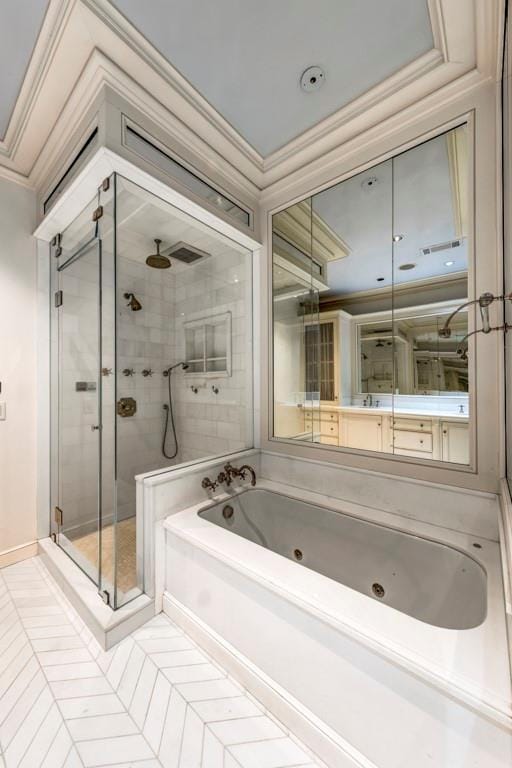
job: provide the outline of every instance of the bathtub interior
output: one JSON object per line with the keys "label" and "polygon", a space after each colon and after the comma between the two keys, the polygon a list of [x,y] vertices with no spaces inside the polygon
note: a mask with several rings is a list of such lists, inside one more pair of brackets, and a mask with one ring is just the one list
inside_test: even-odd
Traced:
{"label": "bathtub interior", "polygon": [[295,562],[298,567],[306,567],[423,622],[446,629],[462,630],[477,627],[485,620],[487,612],[487,576],[484,567],[468,553],[447,544],[359,518],[264,489],[251,489],[198,510],[199,517]]}

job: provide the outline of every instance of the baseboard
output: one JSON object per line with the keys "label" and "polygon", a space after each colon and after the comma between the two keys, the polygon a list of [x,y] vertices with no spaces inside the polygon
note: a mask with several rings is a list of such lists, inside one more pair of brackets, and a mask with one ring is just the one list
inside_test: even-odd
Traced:
{"label": "baseboard", "polygon": [[251,694],[260,702],[317,756],[331,768],[377,768],[374,764],[349,744],[241,653],[168,592],[164,592],[163,601],[163,612],[186,632],[216,661]]}
{"label": "baseboard", "polygon": [[38,545],[37,541],[34,541],[0,552],[0,569],[21,561],[36,556],[38,553]]}

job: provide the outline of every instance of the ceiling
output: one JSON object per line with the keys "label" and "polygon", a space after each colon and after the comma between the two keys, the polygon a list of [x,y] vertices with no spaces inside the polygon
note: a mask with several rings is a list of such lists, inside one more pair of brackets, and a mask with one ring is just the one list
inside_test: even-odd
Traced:
{"label": "ceiling", "polygon": [[[262,156],[267,156],[434,47],[427,0],[316,0],[260,0],[253,2],[234,0],[153,0],[149,3],[138,0],[113,0],[113,4]],[[314,93],[303,93],[299,83],[302,72],[312,64],[324,68],[326,78],[322,87]]]}
{"label": "ceiling", "polygon": [[[452,240],[460,235],[456,230],[453,192],[447,146],[447,135],[442,135],[394,158],[353,177],[313,197],[313,211],[325,221],[346,243],[350,251],[347,257],[328,263],[329,294],[340,295],[388,287],[393,284],[422,280],[467,270],[467,247],[464,239],[460,247],[423,255],[420,249]],[[415,268],[404,272],[398,268],[405,263],[413,263]],[[393,235],[403,235],[402,241],[393,244]]]}
{"label": "ceiling", "polygon": [[0,27],[0,138],[4,137],[32,53],[48,4],[49,0],[16,0],[16,2],[2,2],[2,21]]}

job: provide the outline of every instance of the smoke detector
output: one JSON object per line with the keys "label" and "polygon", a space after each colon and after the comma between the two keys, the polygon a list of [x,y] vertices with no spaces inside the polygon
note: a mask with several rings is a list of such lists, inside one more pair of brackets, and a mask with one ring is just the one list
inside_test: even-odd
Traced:
{"label": "smoke detector", "polygon": [[318,90],[323,84],[325,80],[325,72],[318,66],[311,66],[302,73],[300,80],[300,86],[303,91],[309,93]]}

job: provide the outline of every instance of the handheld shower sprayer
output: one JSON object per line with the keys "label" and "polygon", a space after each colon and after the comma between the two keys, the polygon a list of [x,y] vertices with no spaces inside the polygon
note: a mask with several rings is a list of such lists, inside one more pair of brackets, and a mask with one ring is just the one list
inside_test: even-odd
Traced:
{"label": "handheld shower sprayer", "polygon": [[[176,368],[181,367],[184,371],[189,368],[189,364],[183,361],[182,361],[170,366],[163,371],[163,376],[168,378],[168,403],[163,404],[163,408],[165,412],[165,423],[162,444],[162,452],[165,458],[172,460],[177,456],[179,448],[174,418],[172,398],[172,385],[171,381],[172,377],[172,373]],[[166,452],[167,433],[168,433],[169,420],[170,418],[174,442],[174,451],[171,455]]]}
{"label": "handheld shower sprayer", "polygon": [[164,376],[169,376],[172,371],[178,367],[182,366],[182,370],[186,370],[189,368],[189,364],[183,361],[180,361],[164,370],[163,373]]}

